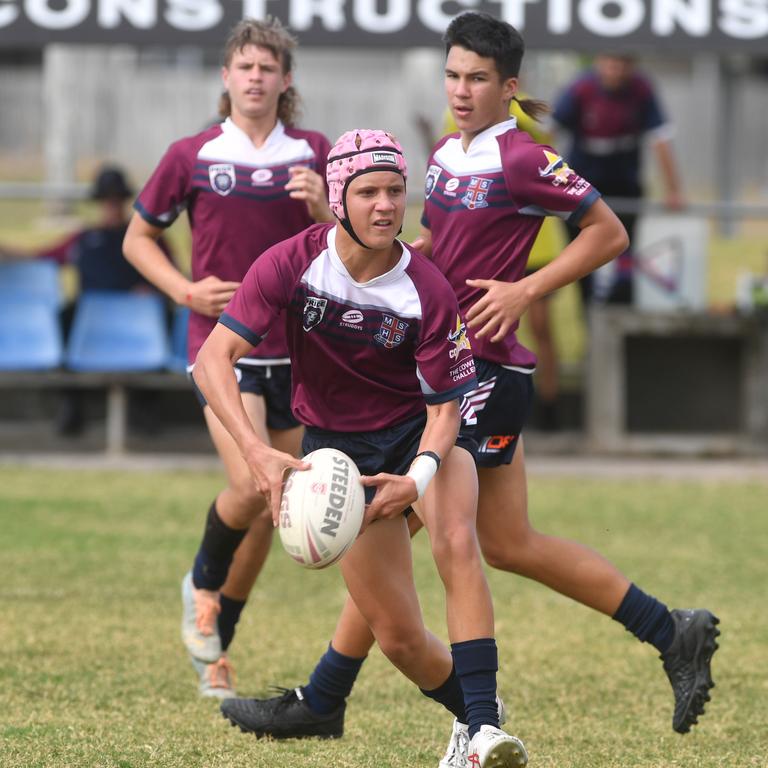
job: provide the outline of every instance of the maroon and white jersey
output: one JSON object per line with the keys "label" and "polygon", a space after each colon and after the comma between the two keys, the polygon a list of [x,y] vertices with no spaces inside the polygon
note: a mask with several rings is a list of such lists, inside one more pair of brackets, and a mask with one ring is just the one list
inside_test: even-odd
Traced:
{"label": "maroon and white jersey", "polygon": [[318,224],[267,251],[251,268],[218,321],[255,345],[280,328],[280,312],[284,309],[292,368],[292,406],[295,417],[306,425],[341,432],[371,431],[393,426],[423,412],[426,403],[435,404],[457,399],[476,386],[474,361],[454,292],[435,266],[422,255],[403,245],[402,257],[390,271],[365,283],[356,282],[349,274],[335,248],[336,227],[330,224]]}
{"label": "maroon and white jersey", "polygon": [[[516,281],[523,277],[528,257],[544,216],[555,215],[575,225],[600,195],[589,182],[577,175],[550,146],[538,144],[526,133],[517,129],[515,118],[486,129],[474,139],[465,153],[458,134],[450,134],[437,144],[430,158],[426,179],[423,225],[431,230],[433,260],[455,290],[463,315],[484,294],[484,290],[467,286],[466,278],[493,279],[508,282]],[[530,368],[535,364],[536,356],[517,341],[516,325],[502,342],[493,343],[486,337],[477,340],[469,331],[475,357],[506,366]]]}
{"label": "maroon and white jersey", "polygon": [[[279,121],[262,147],[256,148],[249,137],[228,118],[222,123],[171,145],[133,206],[147,222],[158,227],[168,227],[185,208],[188,212],[192,233],[192,278],[196,281],[212,275],[226,281],[241,281],[251,264],[269,247],[294,235],[314,223],[304,202],[291,199],[285,188],[291,166],[308,166],[324,177],[330,142],[320,133],[286,127]],[[255,364],[286,363],[288,355],[284,334],[276,328],[269,340],[243,362]],[[216,323],[216,319],[193,313],[190,318],[188,350],[189,361],[193,362],[201,345]]]}

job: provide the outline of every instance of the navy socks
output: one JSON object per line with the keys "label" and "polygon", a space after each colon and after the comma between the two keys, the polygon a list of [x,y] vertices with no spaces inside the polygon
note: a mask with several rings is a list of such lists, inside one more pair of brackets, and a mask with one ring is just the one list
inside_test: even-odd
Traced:
{"label": "navy socks", "polygon": [[338,652],[329,644],[327,651],[319,661],[310,677],[309,684],[301,689],[309,707],[318,714],[329,714],[344,704],[346,699],[349,695],[365,658],[354,658],[346,656]]}
{"label": "navy socks", "polygon": [[213,591],[218,591],[226,580],[227,574],[236,550],[246,533],[247,529],[238,530],[231,528],[224,523],[219,516],[214,501],[209,509],[202,541],[194,562],[192,574],[192,580],[195,588]]}
{"label": "navy socks", "polygon": [[221,641],[222,650],[226,651],[231,643],[235,633],[235,628],[238,622],[246,601],[235,600],[220,593],[220,604],[221,610],[217,618],[218,629]]}
{"label": "navy socks", "polygon": [[667,606],[644,592],[633,584],[631,584],[618,609],[612,618],[621,624],[641,641],[651,643],[660,653],[664,653],[669,647],[672,641],[674,633],[674,624]]}
{"label": "navy socks", "polygon": [[498,670],[498,654],[494,638],[482,638],[452,644],[451,649],[456,674],[463,690],[466,715],[465,723],[469,726],[469,737],[471,738],[480,730],[480,726],[486,724],[498,727],[499,723],[496,699],[496,674]]}
{"label": "navy socks", "polygon": [[434,700],[441,704],[454,715],[459,722],[466,723],[466,713],[464,701],[464,695],[454,667],[449,677],[442,685],[435,689],[431,690],[420,689],[425,696]]}

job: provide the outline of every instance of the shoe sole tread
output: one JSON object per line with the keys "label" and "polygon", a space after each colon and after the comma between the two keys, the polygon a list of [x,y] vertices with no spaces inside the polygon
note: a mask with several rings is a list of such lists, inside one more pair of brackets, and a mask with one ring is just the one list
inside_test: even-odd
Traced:
{"label": "shoe sole tread", "polygon": [[504,740],[490,749],[480,768],[525,768],[528,761],[528,756],[522,744],[517,741],[508,741]]}
{"label": "shoe sole tread", "polygon": [[694,653],[692,662],[695,670],[695,677],[692,691],[681,713],[673,716],[673,729],[677,732],[683,734],[688,733],[693,725],[698,724],[698,718],[705,713],[705,703],[711,700],[708,691],[715,687],[711,674],[711,659],[719,647],[716,638],[721,634],[716,625],[720,623],[720,619],[709,611],[702,611],[693,620],[699,619],[698,626],[693,630],[700,633]]}

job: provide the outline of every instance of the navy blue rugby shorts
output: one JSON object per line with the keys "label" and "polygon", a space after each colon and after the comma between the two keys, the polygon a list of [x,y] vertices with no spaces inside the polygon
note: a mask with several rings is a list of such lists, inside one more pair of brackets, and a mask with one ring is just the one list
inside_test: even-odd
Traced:
{"label": "navy blue rugby shorts", "polygon": [[[294,418],[291,408],[291,365],[285,364],[267,366],[259,365],[246,365],[236,364],[234,367],[239,387],[241,393],[249,393],[258,395],[263,397],[266,403],[267,425],[270,429],[285,430],[300,426],[300,422]],[[206,400],[189,373],[196,396],[202,407],[206,405]]]}
{"label": "navy blue rugby shorts", "polygon": [[[417,453],[426,420],[426,410],[423,414],[391,427],[374,431],[349,433],[326,430],[315,427],[306,427],[302,445],[303,454],[322,448],[334,448],[343,452],[352,458],[362,475],[374,475],[381,472],[402,475],[406,473]],[[455,444],[470,451],[474,456],[475,445],[472,438],[459,433]],[[372,487],[365,487],[365,502],[370,504],[376,489]]]}
{"label": "navy blue rugby shorts", "polygon": [[510,369],[486,360],[475,359],[478,387],[465,395],[462,404],[462,421],[461,434],[474,440],[476,446],[473,456],[478,467],[491,468],[511,463],[522,430],[531,410],[533,395],[532,372]]}

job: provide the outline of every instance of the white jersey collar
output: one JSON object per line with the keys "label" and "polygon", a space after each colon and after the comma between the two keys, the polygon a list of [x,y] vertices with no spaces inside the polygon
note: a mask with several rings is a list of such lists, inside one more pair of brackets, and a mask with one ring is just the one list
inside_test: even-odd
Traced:
{"label": "white jersey collar", "polygon": [[[475,148],[479,148],[487,141],[511,130],[517,128],[517,122],[515,117],[510,117],[509,119],[493,125],[478,134],[472,139],[466,152],[467,155],[471,154]],[[461,141],[461,137],[457,140]]]}
{"label": "white jersey collar", "polygon": [[285,134],[285,125],[278,119],[275,126],[267,137],[263,145],[259,147],[255,147],[250,137],[238,126],[232,121],[231,117],[227,117],[222,124],[222,131],[234,137],[246,141],[251,148],[258,152],[269,150],[273,146],[280,141]]}
{"label": "white jersey collar", "polygon": [[330,262],[334,269],[340,274],[349,282],[355,286],[364,288],[387,283],[398,279],[405,270],[409,264],[411,256],[409,251],[398,239],[402,252],[401,257],[395,265],[389,271],[370,280],[362,283],[355,281],[349,273],[346,267],[340,257],[335,246],[336,235],[338,227],[334,226],[329,231],[327,237],[327,248]]}

